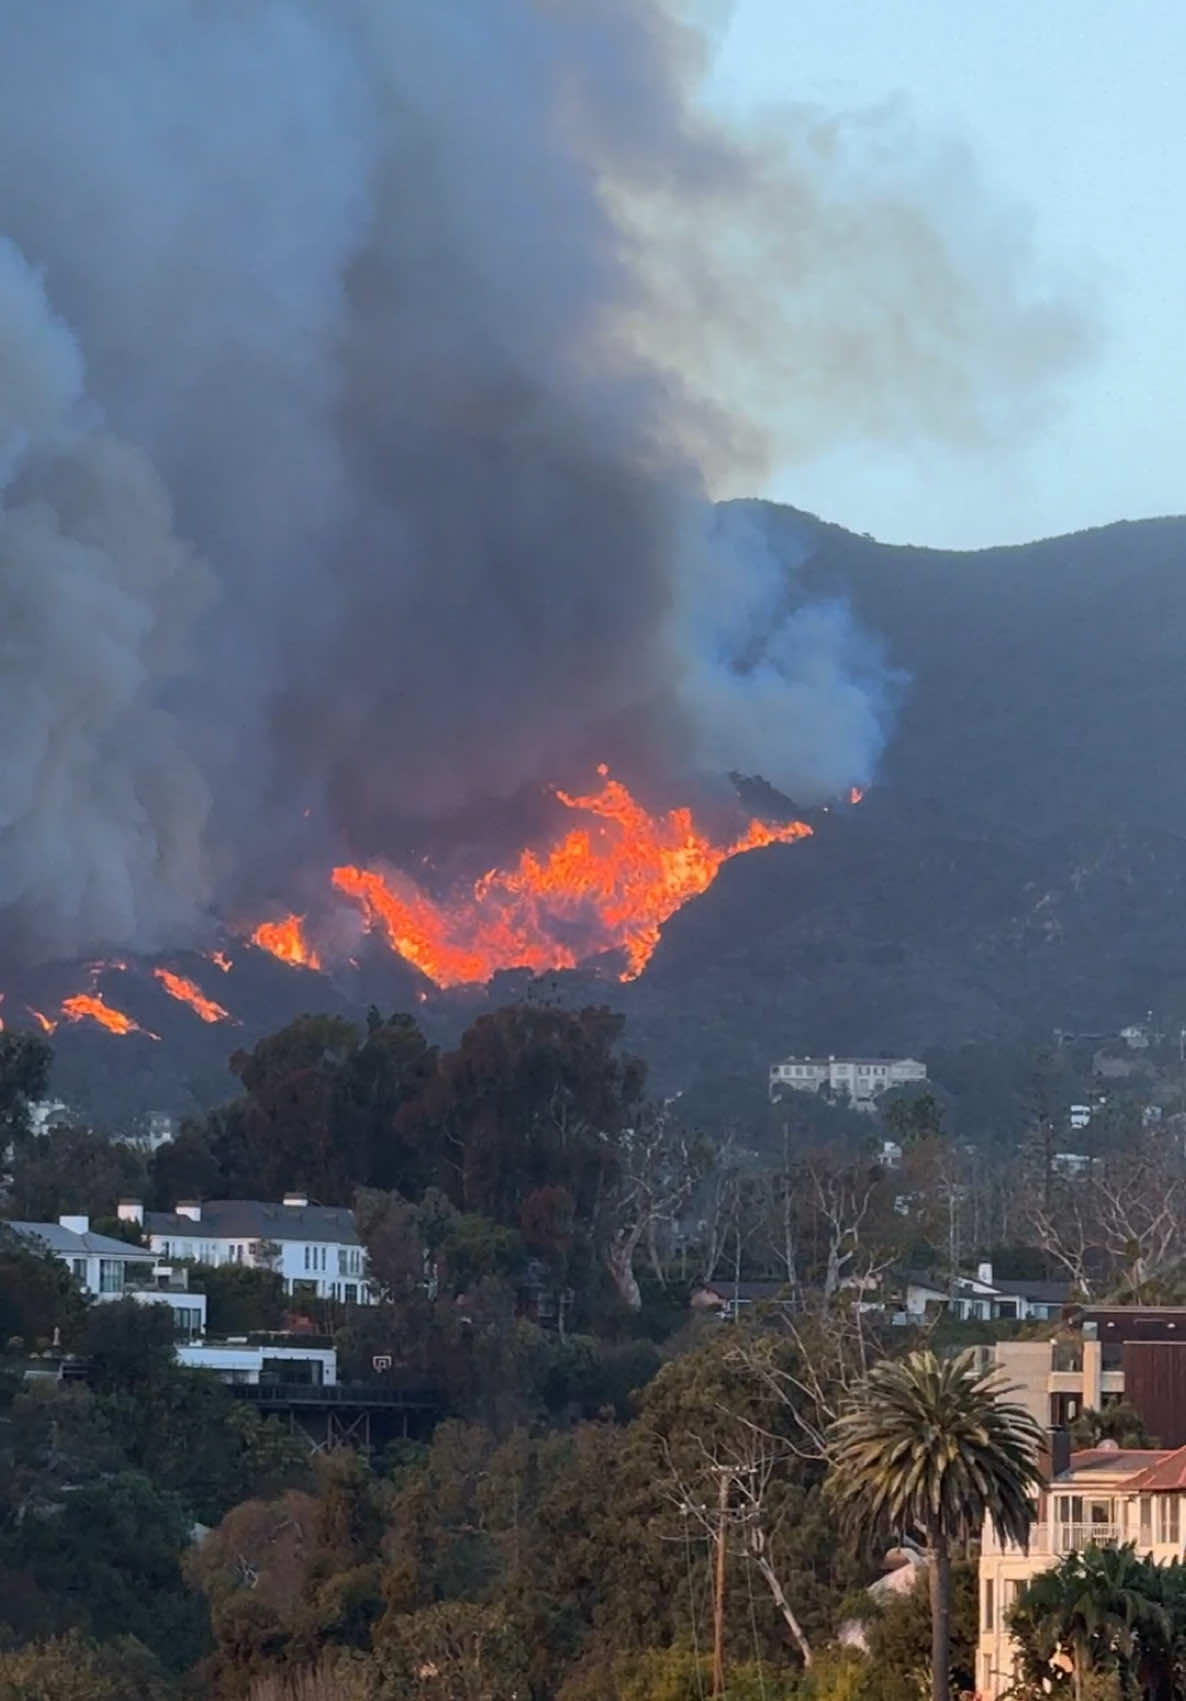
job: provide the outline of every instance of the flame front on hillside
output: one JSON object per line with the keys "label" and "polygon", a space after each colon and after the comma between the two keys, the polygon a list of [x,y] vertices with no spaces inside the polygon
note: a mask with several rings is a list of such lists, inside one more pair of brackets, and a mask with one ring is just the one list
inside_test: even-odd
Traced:
{"label": "flame front on hillside", "polygon": [[195,982],[168,970],[158,967],[153,970],[154,978],[158,980],[172,998],[189,1006],[204,1023],[212,1024],[233,1019],[223,1006],[205,996]]}
{"label": "flame front on hillside", "polygon": [[512,868],[491,870],[452,900],[434,900],[405,875],[345,866],[333,870],[334,888],[360,904],[369,928],[383,933],[390,947],[441,987],[487,980],[498,970],[524,966],[537,972],[568,968],[605,951],[617,950],[625,956],[624,981],[638,977],[658,944],[661,925],[683,904],[707,890],[725,862],[748,851],[809,836],[813,830],[801,820],[772,826],[752,818],[735,839],[718,845],[696,823],[687,807],[652,816],[601,766],[601,789],[586,796],[555,793],[565,808],[596,818],[597,825],[575,827],[543,855],[525,849]]}
{"label": "flame front on hillside", "polygon": [[250,942],[288,964],[318,971],[322,965],[319,953],[308,944],[304,930],[305,916],[293,913],[277,921],[260,924],[250,935]]}
{"label": "flame front on hillside", "polygon": [[106,1003],[100,993],[74,995],[63,1000],[61,1010],[63,1019],[72,1022],[91,1020],[113,1034],[122,1035],[139,1032],[156,1041],[160,1037],[144,1028],[131,1017]]}

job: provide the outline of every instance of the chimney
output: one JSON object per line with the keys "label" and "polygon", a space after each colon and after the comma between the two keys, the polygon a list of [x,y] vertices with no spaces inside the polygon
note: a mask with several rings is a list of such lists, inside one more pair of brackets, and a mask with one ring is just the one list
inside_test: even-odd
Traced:
{"label": "chimney", "polygon": [[993,1286],[993,1267],[991,1262],[986,1261],[978,1264],[977,1273],[979,1281],[986,1285]]}
{"label": "chimney", "polygon": [[143,1204],[140,1200],[128,1198],[119,1200],[117,1204],[117,1212],[118,1220],[143,1226]]}
{"label": "chimney", "polygon": [[1051,1482],[1067,1471],[1070,1465],[1070,1433],[1064,1428],[1052,1428],[1047,1431],[1047,1440],[1049,1456],[1049,1475]]}
{"label": "chimney", "polygon": [[61,1215],[58,1220],[61,1227],[71,1232],[81,1235],[86,1235],[89,1231],[89,1217],[85,1215]]}
{"label": "chimney", "polygon": [[179,1201],[175,1207],[175,1214],[188,1219],[196,1223],[201,1223],[201,1203],[194,1201]]}
{"label": "chimney", "polygon": [[309,1201],[306,1193],[299,1191],[289,1191],[283,1195],[283,1205],[287,1208],[304,1208],[308,1206]]}

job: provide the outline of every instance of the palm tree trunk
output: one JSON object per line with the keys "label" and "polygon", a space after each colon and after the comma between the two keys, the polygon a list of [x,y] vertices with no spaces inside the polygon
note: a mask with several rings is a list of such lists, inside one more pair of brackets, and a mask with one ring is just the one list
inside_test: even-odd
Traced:
{"label": "palm tree trunk", "polygon": [[927,1534],[930,1555],[929,1584],[932,1626],[931,1663],[932,1667],[931,1688],[932,1701],[949,1701],[951,1578],[950,1552],[946,1532],[934,1528]]}

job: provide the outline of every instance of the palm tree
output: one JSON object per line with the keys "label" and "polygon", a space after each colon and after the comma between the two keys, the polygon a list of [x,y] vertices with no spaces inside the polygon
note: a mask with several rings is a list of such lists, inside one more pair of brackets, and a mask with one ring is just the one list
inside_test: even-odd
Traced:
{"label": "palm tree", "polygon": [[1166,1610],[1167,1583],[1180,1586],[1180,1576],[1137,1557],[1134,1544],[1102,1548],[1094,1544],[1064,1557],[1058,1565],[1034,1577],[1018,1595],[1009,1620],[1030,1676],[1040,1683],[1049,1679],[1057,1655],[1069,1655],[1075,1695],[1081,1697],[1084,1673],[1095,1667],[1116,1668],[1124,1680],[1139,1670],[1142,1690],[1158,1694],[1168,1682],[1173,1657],[1171,1613]]}
{"label": "palm tree", "polygon": [[973,1351],[942,1361],[929,1349],[874,1366],[829,1431],[831,1473],[828,1487],[846,1520],[870,1535],[919,1532],[928,1543],[932,1638],[932,1701],[949,1701],[951,1543],[979,1534],[987,1518],[1001,1539],[1026,1545],[1033,1514],[1029,1499],[1042,1480],[1037,1454],[1044,1435],[1028,1411],[1005,1398],[1013,1389],[1001,1385],[996,1372],[978,1369]]}

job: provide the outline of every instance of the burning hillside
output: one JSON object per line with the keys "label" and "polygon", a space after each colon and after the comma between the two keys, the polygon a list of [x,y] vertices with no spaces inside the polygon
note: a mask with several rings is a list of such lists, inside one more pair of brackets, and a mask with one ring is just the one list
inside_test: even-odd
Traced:
{"label": "burning hillside", "polygon": [[738,836],[724,844],[714,844],[685,807],[653,817],[601,766],[601,789],[584,797],[555,793],[565,808],[593,818],[593,824],[575,827],[543,854],[524,849],[512,868],[488,870],[470,889],[445,902],[432,899],[407,876],[343,865],[332,872],[334,889],[359,903],[370,930],[380,932],[394,950],[441,987],[489,980],[497,970],[520,967],[541,971],[568,968],[603,952],[618,951],[625,957],[623,980],[640,975],[657,945],[662,923],[686,902],[707,890],[726,860],[756,848],[806,837],[812,829],[801,821],[771,826],[751,819]]}
{"label": "burning hillside", "polygon": [[[540,848],[524,848],[508,866],[492,868],[467,883],[436,895],[394,867],[337,866],[326,877],[324,905],[315,916],[294,913],[239,930],[241,942],[233,954],[221,948],[182,966],[121,959],[92,962],[87,969],[87,991],[61,990],[62,977],[76,971],[58,967],[52,1003],[38,987],[35,1002],[9,1003],[9,1018],[53,1034],[61,1023],[88,1023],[114,1035],[156,1037],[158,1005],[147,1002],[151,986],[210,1027],[239,1021],[235,1006],[242,968],[261,952],[290,968],[349,976],[358,924],[438,988],[482,984],[501,970],[521,968],[537,972],[572,968],[604,956],[616,957],[618,977],[626,982],[640,976],[659,942],[662,925],[676,911],[708,890],[726,861],[773,844],[791,843],[811,835],[813,828],[801,820],[773,824],[739,814],[735,830],[715,835],[684,806],[653,815],[602,765],[597,790],[579,796],[555,789],[554,798],[574,823]],[[347,904],[354,922],[348,935],[342,924]],[[116,991],[99,984],[108,976],[118,977]],[[221,983],[217,999],[207,984],[216,975]],[[130,999],[138,1015],[122,1007]]]}

